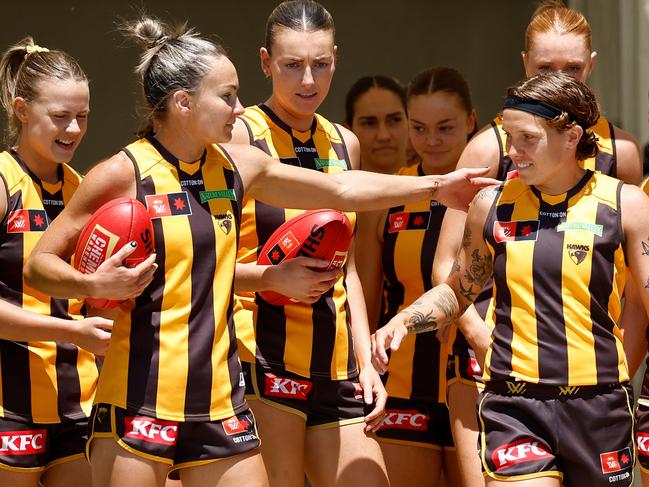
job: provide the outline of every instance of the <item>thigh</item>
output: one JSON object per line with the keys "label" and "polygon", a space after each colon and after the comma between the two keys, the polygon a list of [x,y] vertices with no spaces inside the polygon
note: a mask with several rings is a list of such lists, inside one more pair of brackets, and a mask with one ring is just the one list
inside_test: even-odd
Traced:
{"label": "thigh", "polygon": [[486,478],[486,486],[489,487],[562,487],[561,481],[558,478],[544,477],[543,478],[527,479],[513,482],[509,481],[501,481],[490,478]]}
{"label": "thigh", "polygon": [[304,461],[305,419],[296,414],[265,403],[258,399],[249,401],[249,405],[255,416],[261,441],[261,452],[271,486],[292,487],[304,487]]}
{"label": "thigh", "polygon": [[42,472],[42,471],[31,472],[27,471],[19,472],[0,469],[0,485],[4,486],[19,487],[38,487]]}
{"label": "thigh", "polygon": [[[391,487],[407,487],[411,486],[432,487],[438,486],[442,467],[442,449],[437,449],[400,444],[380,442],[381,449],[387,469]],[[446,483],[450,486],[457,484]]]}
{"label": "thigh", "polygon": [[57,464],[47,469],[42,478],[42,482],[45,487],[67,487],[73,485],[76,487],[92,487],[92,478],[89,463],[82,457],[72,460]]}
{"label": "thigh", "polygon": [[[442,467],[443,477],[447,486],[455,486],[462,487],[462,482],[456,450],[455,448],[443,448],[443,456]],[[469,485],[473,487],[473,483]]]}
{"label": "thigh", "polygon": [[118,444],[114,439],[104,438],[95,438],[90,448],[90,461],[93,483],[93,487],[119,487],[127,485],[142,487],[163,487],[169,470],[169,465],[142,457],[128,451]]}
{"label": "thigh", "polygon": [[467,487],[478,487],[485,484],[477,447],[478,435],[478,428],[476,404],[479,393],[479,387],[457,381],[449,386],[447,397],[452,430],[455,443],[457,460],[463,485]]}
{"label": "thigh", "polygon": [[249,487],[267,487],[269,484],[261,454],[257,451],[252,451],[199,466],[180,469],[180,477],[183,487],[226,487],[239,485]]}
{"label": "thigh", "polygon": [[643,487],[649,487],[649,473],[643,470],[641,473],[641,475]]}
{"label": "thigh", "polygon": [[352,423],[333,428],[317,428],[311,429],[306,433],[305,450],[305,469],[308,477],[314,487],[330,487],[355,485],[388,486],[389,482],[385,465],[378,442],[364,432],[364,423]]}

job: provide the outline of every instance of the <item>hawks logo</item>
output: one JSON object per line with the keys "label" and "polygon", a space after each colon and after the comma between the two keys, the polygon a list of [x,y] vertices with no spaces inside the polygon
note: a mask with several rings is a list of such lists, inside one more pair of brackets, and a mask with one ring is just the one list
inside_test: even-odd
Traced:
{"label": "hawks logo", "polygon": [[577,265],[581,264],[585,260],[588,255],[590,251],[590,245],[572,244],[568,244],[566,247],[568,251],[570,257],[573,262]]}
{"label": "hawks logo", "polygon": [[216,218],[218,227],[226,234],[224,235],[229,235],[229,234],[233,227],[234,218],[231,212],[229,210],[224,214],[213,215]]}

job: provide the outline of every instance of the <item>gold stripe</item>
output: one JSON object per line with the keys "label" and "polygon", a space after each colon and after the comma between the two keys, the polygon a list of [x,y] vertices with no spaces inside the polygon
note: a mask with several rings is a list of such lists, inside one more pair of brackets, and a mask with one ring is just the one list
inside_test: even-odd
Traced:
{"label": "gold stripe", "polygon": [[362,423],[366,420],[362,415],[361,417],[344,419],[337,420],[321,424],[306,427],[306,431],[308,432],[320,430],[325,430],[334,428],[338,428],[350,425]]}

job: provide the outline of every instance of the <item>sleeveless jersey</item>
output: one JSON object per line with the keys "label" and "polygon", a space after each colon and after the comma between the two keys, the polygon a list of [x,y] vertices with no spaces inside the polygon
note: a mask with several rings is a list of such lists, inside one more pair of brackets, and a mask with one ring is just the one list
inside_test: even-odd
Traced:
{"label": "sleeveless jersey", "polygon": [[[581,166],[587,169],[594,170],[613,177],[617,177],[617,166],[615,140],[612,124],[605,117],[600,117],[597,123],[591,129],[598,137],[597,145],[599,150],[596,156],[580,162]],[[502,128],[502,120],[499,116],[492,120],[491,125],[499,145],[499,159],[497,179],[505,182],[508,173],[516,168],[506,150],[506,135]],[[492,325],[493,309],[494,304],[492,300],[493,292],[491,280],[489,280],[477,298],[474,304],[479,314],[488,324]],[[464,337],[459,331],[453,347],[454,350],[461,350],[469,346]]]}
{"label": "sleeveless jersey", "polygon": [[233,321],[233,281],[243,187],[235,166],[225,150],[215,145],[208,146],[201,159],[190,163],[179,161],[153,137],[139,140],[122,149],[134,164],[138,199],[147,207],[153,223],[158,268],[151,283],[136,300],[120,307],[114,325],[111,342],[100,377],[96,402],[113,404],[130,412],[172,421],[212,421],[230,417],[246,408]]}
{"label": "sleeveless jersey", "polygon": [[[0,171],[7,197],[7,210],[0,229],[0,298],[10,303],[36,313],[66,319],[82,319],[82,302],[78,300],[54,299],[27,286],[23,281],[23,267],[34,247],[51,221],[61,212],[80,184],[81,178],[73,169],[63,163],[58,166],[58,183],[52,184],[42,181],[32,173],[15,151],[0,153]],[[58,423],[64,420],[79,419],[89,416],[99,371],[94,355],[69,343],[45,342],[24,342],[0,340],[0,417],[24,420],[37,423]]]}
{"label": "sleeveless jersey", "polygon": [[[312,304],[299,303],[282,306],[271,306],[255,293],[238,293],[235,321],[239,338],[242,360],[251,362],[256,360],[266,366],[288,371],[304,377],[344,380],[356,374],[357,370],[353,348],[344,277],[342,275],[333,287]],[[249,131],[250,143],[283,163],[328,173],[334,173],[350,169],[349,157],[341,134],[336,126],[317,114],[309,131],[301,132],[292,129],[281,120],[265,104],[247,108],[242,118]],[[263,245],[276,229],[287,220],[300,214],[303,210],[277,208],[246,197],[243,211],[238,263],[255,263]],[[346,213],[354,226],[355,213]]]}
{"label": "sleeveless jersey", "polygon": [[[440,229],[446,208],[435,201],[425,201],[389,208],[384,227],[382,256],[384,279],[383,314],[381,318],[381,326],[424,293],[432,288],[432,267]],[[437,402],[445,402],[447,349],[437,338],[434,332],[406,336],[397,351],[391,353],[388,372],[382,376],[389,396],[407,399]],[[424,176],[421,164],[403,168],[397,174],[413,176]]]}
{"label": "sleeveless jersey", "polygon": [[494,268],[495,324],[484,376],[484,380],[518,379],[534,383],[561,386],[603,385],[629,380],[618,324],[626,274],[620,208],[621,181],[587,170],[581,181],[567,193],[556,196],[546,195],[516,179],[507,181],[500,189],[484,225],[484,236],[493,257]]}

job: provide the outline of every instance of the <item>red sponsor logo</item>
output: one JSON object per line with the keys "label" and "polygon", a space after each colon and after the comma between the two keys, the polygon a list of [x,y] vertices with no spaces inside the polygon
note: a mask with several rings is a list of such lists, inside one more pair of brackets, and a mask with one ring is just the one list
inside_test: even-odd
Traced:
{"label": "red sponsor logo", "polygon": [[306,400],[308,394],[312,387],[312,383],[309,381],[292,379],[280,377],[267,373],[265,376],[265,394],[269,396],[290,398],[302,400]]}
{"label": "red sponsor logo", "polygon": [[497,243],[508,241],[514,241],[515,239],[516,222],[505,222],[495,221],[494,224],[493,234],[495,239]]}
{"label": "red sponsor logo", "polygon": [[99,225],[95,225],[79,258],[79,263],[78,267],[83,273],[88,274],[94,273],[102,262],[112,255],[112,252],[119,238],[107,231]]}
{"label": "red sponsor logo", "polygon": [[407,228],[409,217],[409,212],[397,212],[399,213],[389,214],[389,233],[393,233],[398,232]]}
{"label": "red sponsor logo", "polygon": [[152,219],[180,215],[188,215],[192,213],[187,192],[180,192],[176,193],[145,195],[146,204],[149,214]]}
{"label": "red sponsor logo", "polygon": [[632,465],[632,456],[630,448],[626,446],[626,448],[616,451],[604,453],[600,454],[600,459],[602,471],[605,474],[617,472],[626,469]]}
{"label": "red sponsor logo", "polygon": [[125,426],[125,437],[136,439],[148,442],[166,445],[175,445],[177,438],[178,422],[165,421],[153,418],[145,417],[130,417],[128,416],[124,418]]}
{"label": "red sponsor logo", "polygon": [[17,455],[22,455],[39,454],[45,452],[47,431],[44,428],[39,430],[15,431],[0,432],[0,455],[12,456]]}
{"label": "red sponsor logo", "polygon": [[476,377],[481,377],[482,375],[482,370],[476,359],[470,356],[469,361],[467,367],[467,374]]}
{"label": "red sponsor logo", "polygon": [[519,463],[537,460],[547,458],[552,456],[540,442],[533,438],[526,438],[515,442],[504,445],[496,449],[492,455],[492,461],[496,467],[496,471],[499,471]]}
{"label": "red sponsor logo", "polygon": [[638,453],[645,456],[649,456],[649,434],[647,433],[638,432],[636,436],[637,447],[638,449]]}
{"label": "red sponsor logo", "polygon": [[48,226],[48,219],[45,210],[30,209],[21,209],[10,212],[7,219],[7,233],[41,232],[44,231]]}
{"label": "red sponsor logo", "polygon": [[386,409],[386,416],[381,429],[387,429],[392,428],[396,429],[417,430],[425,431],[428,427],[429,415],[420,412],[415,410],[404,410]]}
{"label": "red sponsor logo", "polygon": [[493,235],[496,243],[518,241],[536,240],[539,229],[539,220],[529,220],[527,221],[495,221],[493,227]]}
{"label": "red sponsor logo", "polygon": [[285,254],[287,254],[299,245],[299,242],[292,233],[290,230],[288,233],[283,236],[279,242],[280,245]]}
{"label": "red sponsor logo", "polygon": [[363,397],[363,390],[360,384],[361,383],[354,383],[354,398],[357,399],[362,399]]}
{"label": "red sponsor logo", "polygon": [[226,434],[230,436],[246,432],[248,432],[251,426],[250,422],[245,419],[240,419],[235,416],[231,417],[222,421],[223,428]]}

